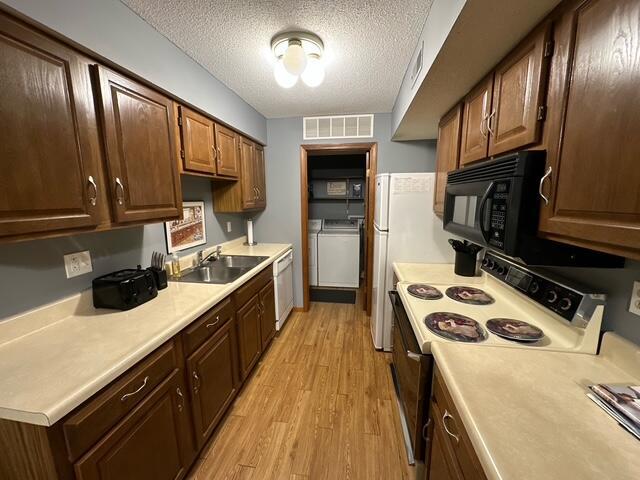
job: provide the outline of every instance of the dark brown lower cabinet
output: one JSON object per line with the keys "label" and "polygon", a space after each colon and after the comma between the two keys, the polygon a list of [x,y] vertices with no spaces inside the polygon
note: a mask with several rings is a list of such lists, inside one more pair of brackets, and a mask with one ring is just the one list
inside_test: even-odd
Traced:
{"label": "dark brown lower cabinet", "polygon": [[260,357],[262,351],[261,334],[261,320],[259,298],[259,293],[256,293],[245,305],[238,310],[237,315],[239,343],[240,365],[241,378],[244,380],[254,367]]}
{"label": "dark brown lower cabinet", "polygon": [[275,326],[276,321],[275,314],[275,301],[274,284],[272,280],[260,290],[259,297],[261,316],[260,322],[261,328],[261,332],[262,350],[264,351],[275,335],[276,331]]}
{"label": "dark brown lower cabinet", "polygon": [[187,370],[191,392],[193,417],[198,448],[203,445],[218,424],[227,408],[235,397],[239,383],[237,369],[237,344],[235,322],[233,317],[187,359]]}
{"label": "dark brown lower cabinet", "polygon": [[436,367],[433,378],[432,397],[430,404],[430,421],[428,435],[426,458],[426,480],[487,480],[484,472],[444,381],[440,372]]}
{"label": "dark brown lower cabinet", "polygon": [[75,464],[76,476],[78,480],[135,479],[138,480],[176,480],[184,477],[190,465],[191,457],[189,419],[181,371],[176,369],[170,376],[142,401],[138,405],[135,409],[98,442],[94,447]]}

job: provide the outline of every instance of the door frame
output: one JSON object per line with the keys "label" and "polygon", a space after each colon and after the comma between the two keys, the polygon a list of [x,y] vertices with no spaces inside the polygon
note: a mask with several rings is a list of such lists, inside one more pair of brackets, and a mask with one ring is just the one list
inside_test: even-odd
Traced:
{"label": "door frame", "polygon": [[375,201],[375,184],[373,180],[377,173],[377,141],[368,143],[318,144],[302,144],[300,151],[300,176],[301,210],[303,297],[303,311],[309,311],[309,295],[310,287],[309,283],[308,226],[308,155],[321,155],[326,156],[331,155],[368,154],[368,163],[366,167],[366,196],[365,229],[366,233],[365,246],[365,282],[363,304],[363,308],[370,316],[372,305],[373,248],[373,228]]}

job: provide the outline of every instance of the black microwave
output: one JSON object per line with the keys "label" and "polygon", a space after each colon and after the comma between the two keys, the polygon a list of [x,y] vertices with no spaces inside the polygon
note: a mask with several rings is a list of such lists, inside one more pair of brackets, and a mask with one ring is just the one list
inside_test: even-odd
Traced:
{"label": "black microwave", "polygon": [[545,167],[545,151],[520,151],[478,164],[453,171],[448,174],[444,205],[443,226],[445,230],[482,246],[533,265],[559,265],[616,267],[624,263],[622,258],[544,239],[537,236],[540,207],[539,187]]}

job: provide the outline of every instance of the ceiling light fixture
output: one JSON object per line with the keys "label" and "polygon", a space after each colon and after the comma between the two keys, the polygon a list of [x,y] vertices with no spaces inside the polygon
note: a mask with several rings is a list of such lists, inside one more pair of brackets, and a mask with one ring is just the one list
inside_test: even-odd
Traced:
{"label": "ceiling light fixture", "polygon": [[324,65],[322,59],[324,48],[322,40],[316,35],[305,32],[286,32],[273,38],[271,42],[272,51],[275,58],[274,75],[277,83],[284,88],[291,88],[296,84],[299,76],[308,87],[316,87],[321,84],[325,76]]}

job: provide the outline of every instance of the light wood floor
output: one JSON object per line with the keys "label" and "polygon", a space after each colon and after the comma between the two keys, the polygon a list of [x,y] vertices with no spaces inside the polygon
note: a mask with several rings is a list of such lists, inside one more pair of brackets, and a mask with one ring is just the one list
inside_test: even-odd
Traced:
{"label": "light wood floor", "polygon": [[407,463],[389,367],[390,355],[373,350],[369,327],[369,318],[361,311],[359,302],[355,305],[313,303],[309,312],[292,314],[280,336],[276,337],[216,434],[191,473],[191,479],[283,479],[296,480],[347,479],[388,480],[413,479],[413,470]]}

